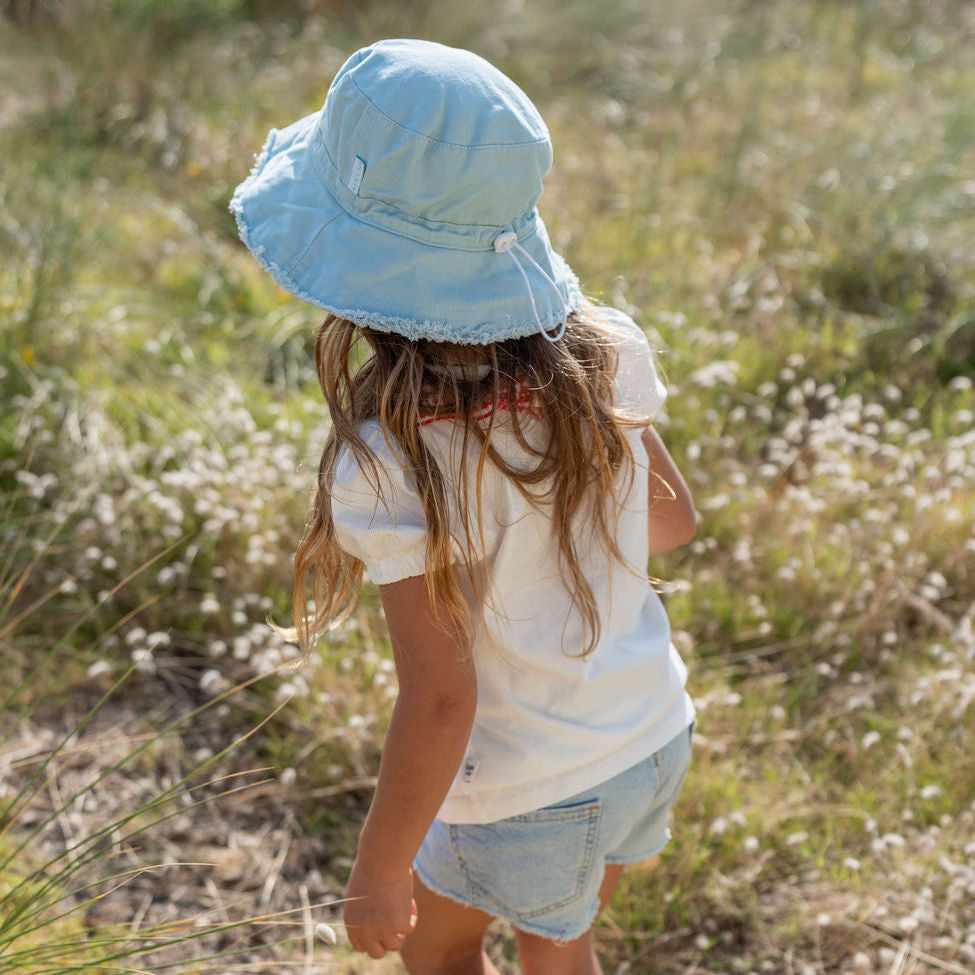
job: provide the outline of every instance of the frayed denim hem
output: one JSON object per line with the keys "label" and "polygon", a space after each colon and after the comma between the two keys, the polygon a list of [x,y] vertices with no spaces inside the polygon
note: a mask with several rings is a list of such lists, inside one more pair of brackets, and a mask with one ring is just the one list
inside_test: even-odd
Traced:
{"label": "frayed denim hem", "polygon": [[508,923],[514,928],[524,933],[543,938],[559,944],[566,944],[583,936],[591,929],[599,913],[599,904],[598,895],[589,912],[588,923],[580,931],[572,932],[562,929],[557,932],[540,924],[516,918],[472,904],[470,900],[459,894],[448,890],[431,880],[424,869],[415,860],[412,867],[424,886],[437,895],[465,907],[476,910]]}
{"label": "frayed denim hem", "polygon": [[629,866],[637,864],[653,858],[661,853],[669,844],[672,838],[669,828],[666,834],[662,841],[650,847],[648,851],[635,855],[630,855],[619,857],[615,857],[612,855],[606,855],[606,861],[607,865]]}

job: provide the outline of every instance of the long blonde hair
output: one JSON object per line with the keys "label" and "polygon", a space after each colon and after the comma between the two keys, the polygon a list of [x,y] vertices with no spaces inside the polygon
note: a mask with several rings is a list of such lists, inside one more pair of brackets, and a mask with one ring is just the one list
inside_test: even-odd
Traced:
{"label": "long blonde hair", "polygon": [[[563,339],[553,344],[540,334],[481,346],[459,346],[374,331],[330,314],[320,327],[315,344],[315,365],[332,424],[322,453],[312,515],[295,557],[294,618],[298,639],[306,655],[328,625],[346,618],[354,606],[363,577],[363,563],[338,546],[330,505],[331,486],[340,452],[347,447],[379,494],[382,482],[376,456],[362,437],[362,422],[376,418],[388,443],[396,447],[421,499],[426,521],[425,586],[432,605],[443,623],[470,633],[473,610],[465,598],[454,565],[459,547],[470,590],[477,605],[487,598],[491,584],[484,571],[480,486],[485,464],[494,464],[527,500],[551,513],[565,589],[583,624],[585,656],[599,643],[600,622],[593,591],[581,568],[579,546],[573,527],[584,512],[609,558],[622,559],[616,540],[618,475],[633,477],[633,460],[624,427],[641,425],[641,419],[623,416],[613,403],[613,386],[618,363],[617,346],[595,308],[588,304],[570,316]],[[451,485],[424,439],[422,427],[431,417],[453,420],[463,454],[476,449],[476,465],[457,464],[459,483]],[[532,464],[515,467],[496,449],[492,436],[501,415]],[[519,396],[531,398],[527,421],[514,406]],[[530,436],[526,423],[544,423],[544,437]],[[452,537],[451,512],[459,518],[461,538]]]}

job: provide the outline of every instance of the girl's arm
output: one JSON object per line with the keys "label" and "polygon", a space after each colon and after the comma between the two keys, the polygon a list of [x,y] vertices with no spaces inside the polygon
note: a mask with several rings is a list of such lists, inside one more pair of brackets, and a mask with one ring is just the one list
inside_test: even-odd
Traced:
{"label": "girl's arm", "polygon": [[648,529],[651,556],[669,551],[690,541],[694,536],[696,529],[696,516],[690,491],[684,479],[659,435],[652,426],[647,426],[642,433],[642,441],[649,456],[649,506]]}
{"label": "girl's arm", "polygon": [[379,587],[397,668],[399,692],[384,746],[376,791],[360,836],[357,855],[347,888],[344,919],[351,946],[378,959],[390,950],[398,950],[416,923],[416,910],[412,895],[412,861],[451,784],[465,753],[474,717],[477,693],[474,667],[465,638],[439,627],[428,597],[422,575]]}

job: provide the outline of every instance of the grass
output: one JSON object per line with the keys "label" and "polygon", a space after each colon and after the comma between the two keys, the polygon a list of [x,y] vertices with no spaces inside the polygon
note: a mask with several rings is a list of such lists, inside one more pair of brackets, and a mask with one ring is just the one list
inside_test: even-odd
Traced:
{"label": "grass", "polygon": [[[287,619],[290,555],[306,511],[324,423],[309,356],[318,313],[286,298],[239,246],[226,204],[268,129],[316,109],[332,75],[350,51],[379,36],[420,36],[473,48],[509,72],[537,102],[552,131],[556,160],[541,204],[551,235],[592,294],[633,312],[652,336],[673,391],[661,428],[694,488],[703,521],[695,543],[651,568],[677,584],[666,600],[700,711],[695,762],[660,870],[631,874],[597,933],[608,972],[966,972],[975,964],[975,879],[971,873],[975,769],[966,743],[975,701],[975,274],[970,243],[975,222],[972,20],[965,4],[806,0],[704,4],[545,2],[497,7],[426,2],[265,6],[258,2],[62,4],[66,22],[4,23],[0,41],[0,316],[5,340],[0,350],[0,489],[9,506],[0,551],[7,621],[24,617],[4,638],[3,685],[24,686],[3,717],[72,734],[58,712],[93,690],[88,672],[131,673],[113,695],[128,707],[165,700],[195,706],[294,659],[265,621]],[[251,684],[205,733],[176,734],[187,775],[200,738],[215,754],[284,700],[284,711],[241,745],[242,761],[271,765],[300,824],[273,896],[298,907],[316,869],[327,892],[340,891],[396,689],[375,594],[369,591],[353,621],[305,668]],[[0,898],[13,885],[41,910],[72,885],[57,880],[45,901],[34,884],[54,876],[32,841],[4,839]],[[515,971],[503,929],[491,946],[506,971]],[[290,959],[308,963],[308,913]],[[337,954],[329,967],[356,973],[370,966]],[[55,645],[59,668],[33,667]],[[82,936],[75,920],[63,918],[63,939]],[[239,835],[261,835],[256,809]]]}
{"label": "grass", "polygon": [[[139,671],[150,671],[151,653],[165,639],[158,634],[148,652],[113,672],[108,664],[88,669],[86,681],[77,671],[78,638],[99,606],[88,606],[37,659],[29,659],[30,635],[42,629],[37,622],[58,592],[49,591],[25,600],[43,563],[57,556],[59,531],[36,532],[35,520],[23,515],[24,495],[14,493],[1,522],[3,544],[0,550],[0,642],[5,660],[6,692],[0,707],[0,972],[22,975],[140,971],[149,963],[157,973],[177,969],[190,956],[194,972],[220,971],[251,950],[250,945],[227,947],[228,939],[243,928],[287,924],[287,914],[221,920],[208,911],[181,915],[170,901],[165,917],[150,917],[149,906],[131,909],[154,874],[162,880],[185,869],[206,872],[214,864],[194,863],[186,856],[152,858],[153,837],[172,823],[209,806],[234,800],[267,782],[266,769],[242,770],[228,768],[227,758],[266,722],[227,739],[221,748],[195,760],[172,759],[172,751],[197,734],[212,715],[245,689],[230,686],[193,707],[175,702],[145,711],[141,720],[132,717],[141,695],[133,685]],[[158,555],[116,584],[113,595],[153,565]],[[25,545],[26,528],[34,528],[38,546]],[[169,769],[165,781],[151,773],[162,763]]]}

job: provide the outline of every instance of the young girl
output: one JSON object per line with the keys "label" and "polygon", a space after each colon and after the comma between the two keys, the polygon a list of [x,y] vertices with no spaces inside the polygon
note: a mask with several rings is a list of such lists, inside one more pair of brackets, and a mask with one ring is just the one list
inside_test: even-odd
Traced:
{"label": "young girl", "polygon": [[511,921],[524,973],[599,973],[590,928],[619,882],[623,865],[653,858],[668,841],[667,818],[688,767],[693,710],[662,606],[646,577],[647,557],[689,541],[696,521],[687,487],[649,421],[666,397],[644,335],[625,314],[586,303],[570,268],[552,249],[536,207],[552,157],[547,128],[523,91],[472,53],[422,41],[390,40],[357,51],[338,72],[321,111],[270,135],[264,151],[231,202],[244,241],[283,288],[330,311],[316,342],[316,366],[333,424],[321,460],[313,519],[296,556],[296,625],[306,652],[324,627],[350,610],[365,572],[379,585],[400,683],[376,787],[349,880],[344,918],[351,946],[376,958],[398,949],[411,973],[495,973],[481,943],[492,918]]}

